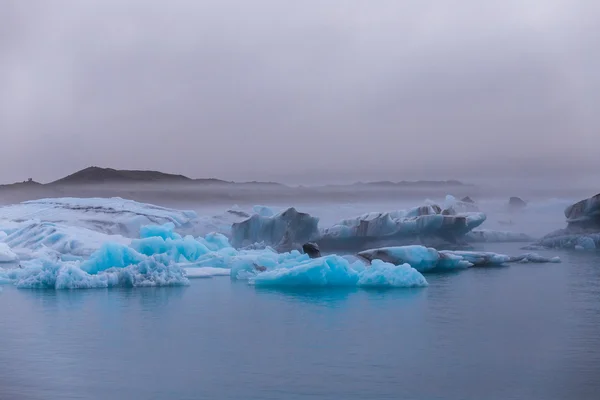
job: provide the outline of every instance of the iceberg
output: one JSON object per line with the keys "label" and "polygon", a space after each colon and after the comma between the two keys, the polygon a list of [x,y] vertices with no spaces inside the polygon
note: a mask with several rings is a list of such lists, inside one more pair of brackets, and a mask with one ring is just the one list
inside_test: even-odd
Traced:
{"label": "iceberg", "polygon": [[548,258],[535,253],[529,253],[518,256],[511,256],[490,252],[435,250],[437,249],[414,245],[410,246],[387,247],[363,251],[357,254],[357,256],[371,263],[376,260],[383,261],[395,265],[407,264],[414,268],[420,272],[425,273],[435,271],[444,271],[466,269],[466,268],[484,266],[499,266],[511,263],[556,263],[561,261],[559,257]]}
{"label": "iceberg", "polygon": [[567,227],[551,233],[545,236],[532,246],[527,248],[558,248],[584,250],[592,250],[600,248],[600,193],[596,195],[578,202],[567,207],[564,212],[567,223]]}
{"label": "iceberg", "polygon": [[442,209],[436,205],[426,205],[405,210],[369,213],[353,218],[343,220],[331,227],[323,230],[320,238],[316,241],[320,248],[329,251],[347,249],[365,249],[378,247],[382,244],[404,245],[415,244],[440,246],[444,244],[459,244],[464,241],[465,234],[483,223],[486,218],[485,213],[475,212],[458,213],[452,209]]}
{"label": "iceberg", "polygon": [[318,224],[319,219],[308,214],[299,212],[294,208],[289,208],[271,217],[255,214],[244,221],[232,224],[231,243],[236,247],[242,247],[256,243],[263,242],[267,245],[276,247],[281,251],[288,251],[296,247],[313,239],[319,235]]}
{"label": "iceberg", "polygon": [[178,227],[191,227],[191,221],[198,217],[194,211],[183,211],[117,198],[51,198],[25,202],[0,208],[0,218],[18,222],[33,220],[56,223],[73,227],[79,227],[107,234],[135,237],[139,234],[140,227],[144,225],[159,225],[167,223],[171,223]]}
{"label": "iceberg", "polygon": [[448,252],[439,252],[435,249],[417,245],[405,246],[388,247],[368,250],[360,252],[356,255],[370,263],[376,260],[381,260],[396,265],[407,264],[419,271],[424,273],[436,270],[457,270],[471,267],[473,264],[461,257]]}
{"label": "iceberg", "polygon": [[259,273],[249,279],[249,283],[254,286],[281,287],[362,287],[385,288],[401,288],[424,287],[428,285],[426,279],[416,270],[408,265],[397,266],[377,260],[370,268],[365,268],[363,264],[359,262],[352,264],[346,259],[338,256],[326,256],[315,259],[309,259],[289,267],[284,267]]}
{"label": "iceberg", "polygon": [[27,221],[12,228],[9,234],[1,240],[23,259],[48,256],[53,253],[58,256],[79,257],[88,257],[105,243],[110,242],[127,245],[131,240],[119,235],[108,235],[85,228],[49,222]]}
{"label": "iceberg", "polygon": [[24,268],[16,268],[4,270],[3,275],[12,281],[18,289],[85,289],[119,287],[181,286],[189,285],[189,281],[183,269],[175,265],[165,265],[154,259],[148,258],[137,264],[121,268],[113,267],[94,274],[90,274],[79,267],[76,262],[54,262],[47,260],[32,260],[24,263]]}

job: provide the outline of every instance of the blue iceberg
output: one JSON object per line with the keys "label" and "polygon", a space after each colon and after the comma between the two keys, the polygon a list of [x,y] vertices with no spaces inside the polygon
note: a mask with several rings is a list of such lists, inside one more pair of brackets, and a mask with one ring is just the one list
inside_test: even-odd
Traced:
{"label": "blue iceberg", "polygon": [[399,288],[424,287],[428,285],[426,279],[416,270],[408,265],[397,266],[377,260],[371,267],[367,268],[360,262],[351,265],[347,259],[337,256],[326,256],[315,259],[309,259],[295,263],[291,266],[282,266],[278,268],[257,274],[249,280],[250,284],[257,286],[302,287],[358,287]]}

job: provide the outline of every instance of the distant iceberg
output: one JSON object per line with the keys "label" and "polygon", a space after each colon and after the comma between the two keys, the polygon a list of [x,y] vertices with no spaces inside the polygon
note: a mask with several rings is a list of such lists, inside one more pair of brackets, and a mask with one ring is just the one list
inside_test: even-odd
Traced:
{"label": "distant iceberg", "polygon": [[592,250],[600,248],[600,193],[594,196],[580,201],[567,207],[564,212],[567,222],[567,227],[551,233],[542,238],[540,241],[529,247],[534,249],[539,247],[552,248],[559,248],[583,250]]}
{"label": "distant iceberg", "polygon": [[465,235],[485,221],[486,217],[484,213],[474,212],[458,213],[451,208],[442,210],[438,205],[427,205],[404,210],[400,210],[389,212],[377,212],[365,214],[354,218],[343,220],[331,227],[323,230],[317,242],[322,249],[334,250],[349,249],[365,249],[382,244],[393,243],[398,245],[403,244],[413,244],[436,245],[443,243],[455,245],[465,243]]}

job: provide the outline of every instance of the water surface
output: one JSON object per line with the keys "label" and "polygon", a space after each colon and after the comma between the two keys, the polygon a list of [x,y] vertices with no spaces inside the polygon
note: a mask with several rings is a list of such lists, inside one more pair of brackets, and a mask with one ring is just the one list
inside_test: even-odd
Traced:
{"label": "water surface", "polygon": [[[600,254],[543,252],[561,256],[563,264],[520,265],[427,276],[430,286],[424,289],[376,290],[343,289],[305,290],[258,289],[243,283],[232,283],[227,277],[193,281],[191,287],[63,291],[32,291],[3,286],[0,303],[4,311],[0,323],[0,399],[436,399],[599,399],[600,385]],[[487,249],[519,255],[518,245],[489,245]]]}

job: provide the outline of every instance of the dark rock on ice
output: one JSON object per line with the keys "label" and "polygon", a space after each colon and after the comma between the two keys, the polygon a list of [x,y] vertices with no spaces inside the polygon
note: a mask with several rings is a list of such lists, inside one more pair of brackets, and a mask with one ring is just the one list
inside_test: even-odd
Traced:
{"label": "dark rock on ice", "polygon": [[316,243],[308,242],[310,243],[305,243],[302,247],[303,250],[305,254],[309,255],[310,258],[316,258],[321,257],[321,255],[319,247]]}

